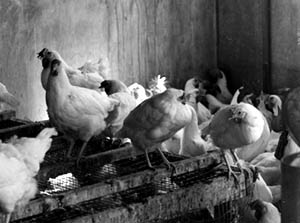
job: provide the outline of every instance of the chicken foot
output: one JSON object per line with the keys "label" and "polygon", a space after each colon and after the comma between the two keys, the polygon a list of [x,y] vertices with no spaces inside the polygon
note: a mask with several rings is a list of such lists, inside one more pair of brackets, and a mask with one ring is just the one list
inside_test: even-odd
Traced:
{"label": "chicken foot", "polygon": [[[157,148],[157,149],[159,152],[162,158],[164,163],[167,165],[168,169],[170,169],[174,170],[175,168],[175,166],[169,161],[168,160],[163,153],[160,148]],[[150,169],[155,170],[155,169],[152,165],[149,158],[148,151],[149,150],[145,150],[145,154],[148,166]]]}

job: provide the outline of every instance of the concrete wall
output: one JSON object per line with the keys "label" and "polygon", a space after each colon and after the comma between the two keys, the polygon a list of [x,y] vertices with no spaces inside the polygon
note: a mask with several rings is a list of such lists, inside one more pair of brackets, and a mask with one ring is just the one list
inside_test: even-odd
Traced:
{"label": "concrete wall", "polygon": [[110,78],[119,78],[129,84],[136,82],[146,84],[154,75],[163,74],[168,77],[172,85],[178,87],[183,87],[184,81],[195,74],[200,74],[206,69],[216,65],[215,6],[215,1],[208,0],[74,0],[0,0],[0,79],[8,88],[22,103],[17,112],[18,117],[38,120],[47,118],[46,113],[45,96],[40,83],[40,76],[41,66],[40,62],[36,57],[36,53],[45,47],[58,50],[68,63],[76,67],[81,65],[87,60],[97,61],[100,56],[108,59],[111,71]]}

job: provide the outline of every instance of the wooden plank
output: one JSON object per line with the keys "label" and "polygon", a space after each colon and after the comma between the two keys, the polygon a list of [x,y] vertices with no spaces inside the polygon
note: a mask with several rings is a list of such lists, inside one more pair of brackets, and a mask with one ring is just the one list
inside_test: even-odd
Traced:
{"label": "wooden plank", "polygon": [[[148,170],[136,173],[113,179],[107,180],[107,181],[83,187],[69,191],[65,193],[62,193],[56,196],[43,198],[34,200],[25,207],[16,209],[13,215],[13,219],[20,219],[29,216],[36,215],[42,213],[46,210],[52,210],[56,208],[73,205],[82,202],[106,195],[115,193],[156,181],[171,176],[172,172],[164,168],[158,168],[154,171]],[[196,157],[176,162],[174,162],[176,175],[178,175],[203,168],[215,163],[220,163],[221,157],[219,153],[215,152],[216,153],[210,153],[203,156]]]}

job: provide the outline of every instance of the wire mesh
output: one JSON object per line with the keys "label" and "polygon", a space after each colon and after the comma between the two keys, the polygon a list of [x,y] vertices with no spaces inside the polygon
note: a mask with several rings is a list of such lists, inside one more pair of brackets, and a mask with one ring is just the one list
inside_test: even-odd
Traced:
{"label": "wire mesh", "polygon": [[[40,171],[40,175],[38,176],[39,182],[39,187],[40,191],[47,191],[48,194],[55,193],[62,193],[73,189],[78,187],[78,185],[83,186],[89,185],[101,182],[126,175],[142,171],[149,169],[144,155],[140,155],[134,158],[125,159],[108,164],[104,165],[95,165],[80,167],[80,166],[76,168],[73,166],[55,165],[51,165],[49,171]],[[65,180],[67,186],[61,187],[61,190],[51,190],[49,183],[49,178],[55,178],[61,175],[71,173],[73,177]],[[153,165],[156,166],[160,165],[163,162],[159,153],[156,151],[148,154]],[[184,159],[182,156],[166,153],[166,157],[172,162]],[[60,151],[58,151],[58,155],[44,158],[47,164],[55,162],[50,158],[58,159],[62,159],[59,157],[65,155]],[[40,176],[46,172],[48,174],[45,176]]]}
{"label": "wire mesh", "polygon": [[[145,203],[149,197],[160,195],[164,195],[177,190],[191,186],[199,182],[210,184],[213,178],[227,176],[227,169],[219,164],[212,164],[214,165],[198,170],[189,172],[175,176],[163,178],[143,185],[138,187],[132,188],[116,193],[107,195],[87,201],[82,202],[75,205],[60,208],[53,211],[20,220],[14,221],[15,223],[24,222],[39,222],[43,223],[54,222],[60,222],[69,219],[73,219],[78,217],[92,214],[109,209],[120,207],[129,207],[130,204],[137,203]],[[236,223],[239,219],[239,205],[242,204],[238,202],[241,198],[241,196],[245,191],[250,197],[251,193],[251,184],[244,186],[246,187],[241,187],[239,193],[235,194],[231,200],[215,206],[214,209],[214,216],[212,216],[208,210],[193,210],[187,213],[179,213],[171,219],[156,219],[148,222],[150,223],[159,222],[171,223],[184,222],[213,223]],[[98,172],[99,173],[98,177],[102,180],[111,178],[112,176],[119,176],[126,173],[128,171],[132,171],[131,167],[140,169],[147,168],[145,161],[141,161],[142,157],[137,157],[136,160],[124,160],[103,166]],[[154,153],[150,156],[153,160],[158,154]],[[68,175],[70,179],[76,182],[72,175]],[[128,168],[122,169],[122,165],[131,166]],[[248,199],[243,202],[243,206],[247,203]],[[170,154],[165,154],[171,159]],[[245,176],[247,179],[247,172],[245,172]],[[180,158],[175,156],[175,160]]]}

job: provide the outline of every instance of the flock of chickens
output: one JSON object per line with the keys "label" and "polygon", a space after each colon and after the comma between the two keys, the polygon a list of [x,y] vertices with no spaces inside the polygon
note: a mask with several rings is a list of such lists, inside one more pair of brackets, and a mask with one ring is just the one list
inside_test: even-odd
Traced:
{"label": "flock of chickens", "polygon": [[[178,89],[167,86],[166,78],[159,76],[152,80],[148,90],[136,83],[126,86],[122,81],[108,79],[100,73],[97,64],[87,63],[79,69],[74,68],[66,63],[59,53],[45,48],[37,54],[42,63],[41,82],[46,94],[46,101],[49,120],[54,128],[46,128],[35,138],[13,138],[7,142],[1,142],[0,153],[0,207],[6,218],[6,222],[10,221],[11,214],[16,206],[25,204],[37,194],[37,183],[34,177],[39,170],[39,166],[51,145],[52,137],[57,135],[57,131],[63,134],[71,143],[67,154],[69,159],[73,159],[74,155],[73,146],[78,142],[82,143],[79,154],[75,155],[75,161],[79,162],[84,153],[87,144],[92,137],[102,134],[109,137],[122,139],[129,138],[134,148],[144,151],[149,168],[153,168],[147,152],[157,149],[168,168],[172,168],[172,164],[167,159],[162,151],[166,151],[190,157],[202,155],[211,150],[219,149],[225,159],[229,172],[228,178],[232,176],[237,179],[236,173],[231,170],[231,166],[236,162],[242,172],[243,161],[250,162],[259,172],[258,179],[255,184],[253,202],[249,205],[255,212],[257,222],[266,223],[275,223],[280,222],[280,213],[273,204],[280,200],[280,160],[287,155],[300,151],[298,146],[299,139],[295,133],[299,128],[293,121],[297,116],[299,89],[292,90],[282,104],[283,96],[263,94],[257,95],[249,94],[241,97],[242,86],[232,95],[227,87],[226,75],[220,70],[216,69],[209,72],[201,79],[196,77],[187,81],[184,89]],[[13,107],[17,106],[19,102],[7,90],[1,83],[0,88],[0,108],[5,103]]]}

